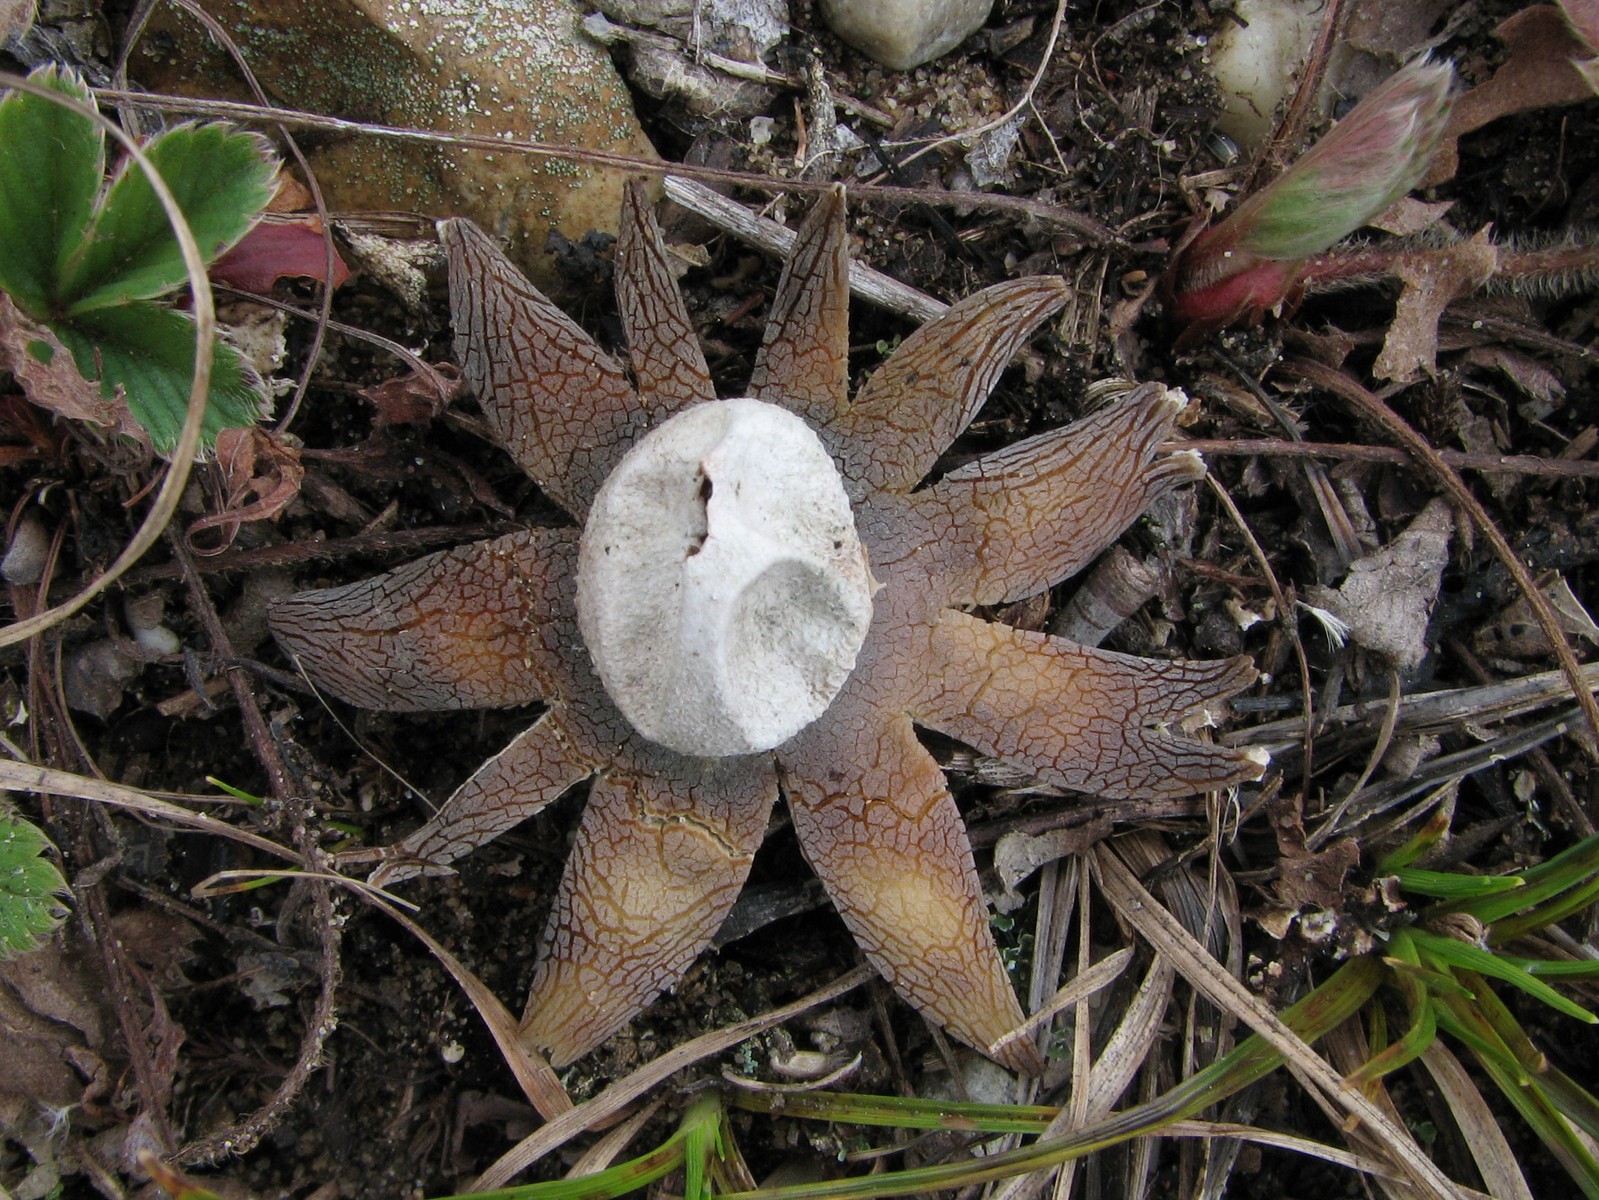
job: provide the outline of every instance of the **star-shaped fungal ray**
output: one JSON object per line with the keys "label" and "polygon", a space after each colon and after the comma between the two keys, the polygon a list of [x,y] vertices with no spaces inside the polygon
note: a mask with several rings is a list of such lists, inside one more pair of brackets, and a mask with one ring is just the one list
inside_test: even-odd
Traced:
{"label": "star-shaped fungal ray", "polygon": [[1265,762],[1253,755],[1184,736],[1165,727],[1171,722],[1249,685],[1256,671],[1248,657],[1217,661],[1154,661],[1092,648],[945,610],[931,633],[925,693],[912,703],[915,721],[971,745],[982,753],[1024,765],[1041,779],[1061,787],[1113,798],[1161,798],[1191,795],[1259,777]]}
{"label": "star-shaped fungal ray", "polygon": [[569,651],[553,619],[568,606],[570,559],[575,538],[570,530],[518,531],[498,538],[438,552],[377,577],[337,587],[297,594],[273,605],[269,624],[284,649],[323,687],[349,703],[381,711],[421,711],[519,705],[556,697],[569,673]]}
{"label": "star-shaped fungal ray", "polygon": [[847,410],[837,420],[819,422],[819,432],[839,459],[853,499],[877,492],[907,493],[929,473],[936,459],[974,418],[1013,356],[1044,320],[1064,305],[1069,288],[1058,276],[1035,276],[999,283],[964,299],[908,336],[863,384]]}
{"label": "star-shaped fungal ray", "polygon": [[749,386],[749,395],[785,407],[820,430],[845,408],[848,390],[848,246],[844,218],[844,190],[835,186],[823,196],[801,227],[778,284]]}
{"label": "star-shaped fungal ray", "polygon": [[450,300],[455,326],[455,351],[463,372],[500,443],[552,498],[580,522],[593,496],[617,460],[646,429],[646,413],[621,365],[525,278],[487,234],[470,221],[457,218],[439,222],[440,237],[449,261]]}
{"label": "star-shaped fungal ray", "polygon": [[603,766],[583,751],[565,727],[559,712],[547,712],[483,765],[449,799],[432,818],[402,840],[382,852],[380,865],[370,876],[373,885],[387,886],[421,874],[439,873],[444,867],[497,837],[538,812]]}
{"label": "star-shaped fungal ray", "polygon": [[[991,1048],[1022,1021],[1022,1012],[995,946],[963,821],[936,761],[917,740],[909,718],[841,698],[827,715],[778,752],[784,791],[802,848],[857,942],[896,990],[936,1023],[978,1048]],[[1033,1043],[1018,1038],[995,1055],[1010,1068],[1035,1073],[1043,1066]]]}
{"label": "star-shaped fungal ray", "polygon": [[630,363],[652,428],[689,404],[716,399],[706,360],[670,266],[664,242],[643,185],[633,180],[626,190],[617,253],[616,288],[619,310],[627,339]]}
{"label": "star-shaped fungal ray", "polygon": [[566,1065],[619,1028],[686,972],[717,931],[741,890],[779,790],[770,755],[721,760],[686,759],[638,741],[595,780],[539,951],[539,962],[520,1034],[529,1047],[547,1051],[556,1067]]}
{"label": "star-shaped fungal ray", "polygon": [[1118,402],[1070,426],[1038,435],[952,471],[936,484],[913,495],[909,502],[926,527],[922,556],[945,601],[953,606],[1007,603],[1036,594],[1064,580],[1092,561],[1157,498],[1178,486],[1204,477],[1203,463],[1194,453],[1159,453],[1181,406],[1180,395],[1152,382],[1133,390]]}

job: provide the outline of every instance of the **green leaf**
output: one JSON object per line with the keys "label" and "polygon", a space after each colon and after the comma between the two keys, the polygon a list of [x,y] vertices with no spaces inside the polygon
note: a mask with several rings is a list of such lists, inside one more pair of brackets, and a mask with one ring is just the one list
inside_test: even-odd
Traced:
{"label": "green leaf", "polygon": [[1424,954],[1452,967],[1471,971],[1509,984],[1563,1013],[1590,1023],[1599,1023],[1599,1017],[1564,996],[1517,966],[1501,959],[1493,953],[1477,946],[1421,930],[1411,930],[1410,934]]}
{"label": "green leaf", "polygon": [[[136,302],[83,314],[68,321],[54,322],[51,327],[72,353],[85,379],[98,380],[107,398],[120,386],[132,415],[149,434],[157,451],[167,454],[176,444],[184,419],[194,366],[195,324],[189,316],[148,302]],[[259,418],[266,398],[258,380],[233,347],[219,341],[215,345],[210,392],[203,426],[202,447],[212,448],[221,429],[251,425]]]}
{"label": "green leaf", "polygon": [[1497,895],[1525,887],[1524,880],[1514,875],[1480,876],[1403,867],[1390,872],[1405,890],[1420,895],[1450,900],[1458,900]]}
{"label": "green leaf", "polygon": [[1436,845],[1449,830],[1449,815],[1442,807],[1433,810],[1423,825],[1403,843],[1385,855],[1375,864],[1374,871],[1377,876],[1389,875],[1415,861]]}
{"label": "green leaf", "polygon": [[1485,924],[1492,924],[1537,905],[1541,905],[1562,893],[1590,886],[1599,876],[1599,835],[1593,835],[1537,866],[1515,873],[1525,884],[1524,888],[1503,896],[1446,904],[1429,910],[1429,916],[1454,911],[1467,911]]}
{"label": "green leaf", "polygon": [[[23,311],[38,320],[47,317],[56,298],[59,263],[81,243],[104,173],[104,134],[100,127],[86,116],[43,98],[17,91],[0,100],[0,285]],[[30,74],[30,80],[81,102],[93,103],[87,87],[75,73],[48,66]]]}
{"label": "green leaf", "polygon": [[[88,239],[66,265],[61,295],[74,316],[128,301],[155,298],[184,284],[187,274],[173,229],[145,172],[130,160],[120,168],[88,231]],[[252,228],[270,198],[274,167],[268,143],[260,136],[217,124],[176,126],[149,143],[146,152],[178,202],[206,262],[211,262]]]}
{"label": "green leaf", "polygon": [[65,918],[66,911],[57,898],[68,894],[67,884],[52,862],[43,856],[50,843],[38,828],[19,817],[0,814],[0,962],[28,953]]}
{"label": "green leaf", "polygon": [[1533,959],[1500,953],[1499,958],[1516,966],[1532,975],[1548,978],[1586,980],[1599,979],[1599,960],[1591,959],[1569,960]]}

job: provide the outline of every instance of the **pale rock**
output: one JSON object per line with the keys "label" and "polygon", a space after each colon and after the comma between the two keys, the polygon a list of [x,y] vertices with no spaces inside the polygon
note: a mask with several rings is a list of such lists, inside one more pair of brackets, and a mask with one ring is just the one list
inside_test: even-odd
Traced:
{"label": "pale rock", "polygon": [[[346,118],[655,158],[607,52],[579,31],[580,9],[570,0],[235,0],[213,8],[274,102]],[[552,282],[554,264],[543,248],[552,227],[575,241],[588,231],[615,232],[626,173],[555,159],[356,136],[316,140],[310,157],[330,208],[358,211],[400,210],[435,216],[468,216],[497,235],[536,282]],[[133,59],[132,72],[144,86],[183,94],[249,98],[224,56],[178,7],[162,5]]]}
{"label": "pale rock", "polygon": [[620,461],[594,498],[580,542],[576,607],[585,644],[610,697],[642,736],[681,753],[715,758],[772,749],[825,712],[852,669],[871,620],[874,584],[838,469],[818,437],[804,421],[781,407],[748,398],[695,404],[642,438]]}
{"label": "pale rock", "polygon": [[985,23],[992,6],[992,0],[822,0],[821,12],[830,29],[845,42],[888,68],[905,71],[941,56],[957,46]]}
{"label": "pale rock", "polygon": [[1238,19],[1229,21],[1209,46],[1210,70],[1223,95],[1223,109],[1216,126],[1248,153],[1256,149],[1273,129],[1279,104],[1287,97],[1308,54],[1323,18],[1325,0],[1237,0],[1232,9]]}
{"label": "pale rock", "polygon": [[30,509],[18,524],[0,566],[0,579],[11,585],[26,586],[37,584],[43,577],[49,554],[51,535],[38,515]]}

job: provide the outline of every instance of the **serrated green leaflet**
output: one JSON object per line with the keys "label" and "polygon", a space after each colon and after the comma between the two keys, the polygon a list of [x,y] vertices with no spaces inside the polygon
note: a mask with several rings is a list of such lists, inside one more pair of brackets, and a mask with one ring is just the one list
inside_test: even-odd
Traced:
{"label": "serrated green leaflet", "polygon": [[[0,100],[0,285],[25,312],[41,318],[55,303],[59,263],[81,243],[104,173],[104,134],[92,120],[50,100],[18,91]],[[76,74],[48,68],[32,74],[31,80],[87,104],[92,98]]]}
{"label": "serrated green leaflet", "polygon": [[[26,315],[49,326],[70,349],[82,374],[111,398],[122,387],[130,414],[147,430],[156,449],[164,454],[177,445],[194,367],[194,326],[186,316],[148,302],[182,286],[188,277],[175,232],[146,172],[130,159],[105,189],[104,133],[88,116],[20,90],[0,100],[0,286]],[[267,142],[257,135],[214,124],[181,126],[156,138],[144,151],[182,211],[205,259],[209,262],[249,232],[270,197],[275,167]],[[253,424],[263,407],[264,390],[233,349],[216,343],[201,445],[210,448],[221,429]],[[93,96],[76,75],[49,67],[33,72],[30,80],[90,105]]]}
{"label": "serrated green leaflet", "polygon": [[[155,298],[181,286],[188,276],[171,225],[145,172],[129,161],[117,174],[79,249],[65,264],[60,295],[72,317],[132,300]],[[145,150],[180,206],[203,256],[209,262],[238,241],[252,227],[270,197],[273,168],[266,143],[259,136],[214,125],[184,125],[158,136]]]}
{"label": "serrated green leaflet", "polygon": [[11,959],[31,950],[61,922],[66,913],[58,898],[69,890],[58,869],[42,855],[49,845],[43,834],[29,822],[13,816],[0,815],[0,961]]}
{"label": "serrated green leaflet", "polygon": [[[195,325],[186,315],[143,301],[98,310],[52,326],[63,343],[72,351],[80,371],[90,380],[97,380],[108,397],[121,385],[133,417],[147,430],[157,451],[169,452],[179,437],[188,401],[195,356]],[[219,340],[214,349],[209,399],[203,426],[203,445],[212,446],[220,429],[251,425],[258,419],[261,400],[254,375],[246,369],[237,351]]]}

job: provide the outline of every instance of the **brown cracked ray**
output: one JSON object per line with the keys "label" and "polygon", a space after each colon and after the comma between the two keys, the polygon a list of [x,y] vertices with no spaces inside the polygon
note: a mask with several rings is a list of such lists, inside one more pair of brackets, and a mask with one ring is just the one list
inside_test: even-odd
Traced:
{"label": "brown cracked ray", "polygon": [[[865,953],[907,1001],[938,1025],[1017,1070],[1042,1065],[1030,1042],[994,1047],[1023,1017],[995,947],[964,826],[935,761],[915,737],[915,725],[940,731],[1073,790],[1123,797],[1185,795],[1259,776],[1259,761],[1176,732],[1173,721],[1243,688],[1253,676],[1248,659],[1207,663],[1142,661],[987,622],[958,609],[1016,599],[1050,588],[1101,552],[1159,495],[1203,473],[1197,456],[1162,452],[1178,407],[1160,385],[1144,385],[1080,424],[1023,441],[915,490],[949,442],[970,422],[1012,355],[1066,299],[1060,279],[1018,279],[984,290],[911,335],[851,400],[848,394],[848,303],[843,194],[836,190],[807,219],[779,285],[749,392],[811,421],[841,470],[879,589],[866,641],[842,690],[822,717],[774,752],[722,760],[688,758],[647,742],[628,726],[593,673],[574,618],[575,530],[532,530],[434,555],[374,579],[290,598],[272,614],[277,640],[320,686],[355,704],[388,709],[445,709],[544,702],[549,710],[468,780],[430,821],[384,854],[375,877],[390,882],[447,865],[592,777],[589,801],[545,931],[521,1032],[563,1065],[610,1035],[686,972],[736,900],[780,789],[787,799],[803,849]],[[629,343],[627,367],[605,354],[467,221],[444,222],[458,357],[497,438],[548,494],[580,521],[609,469],[644,432],[715,393],[642,188],[629,190],[618,253],[619,304]]]}

